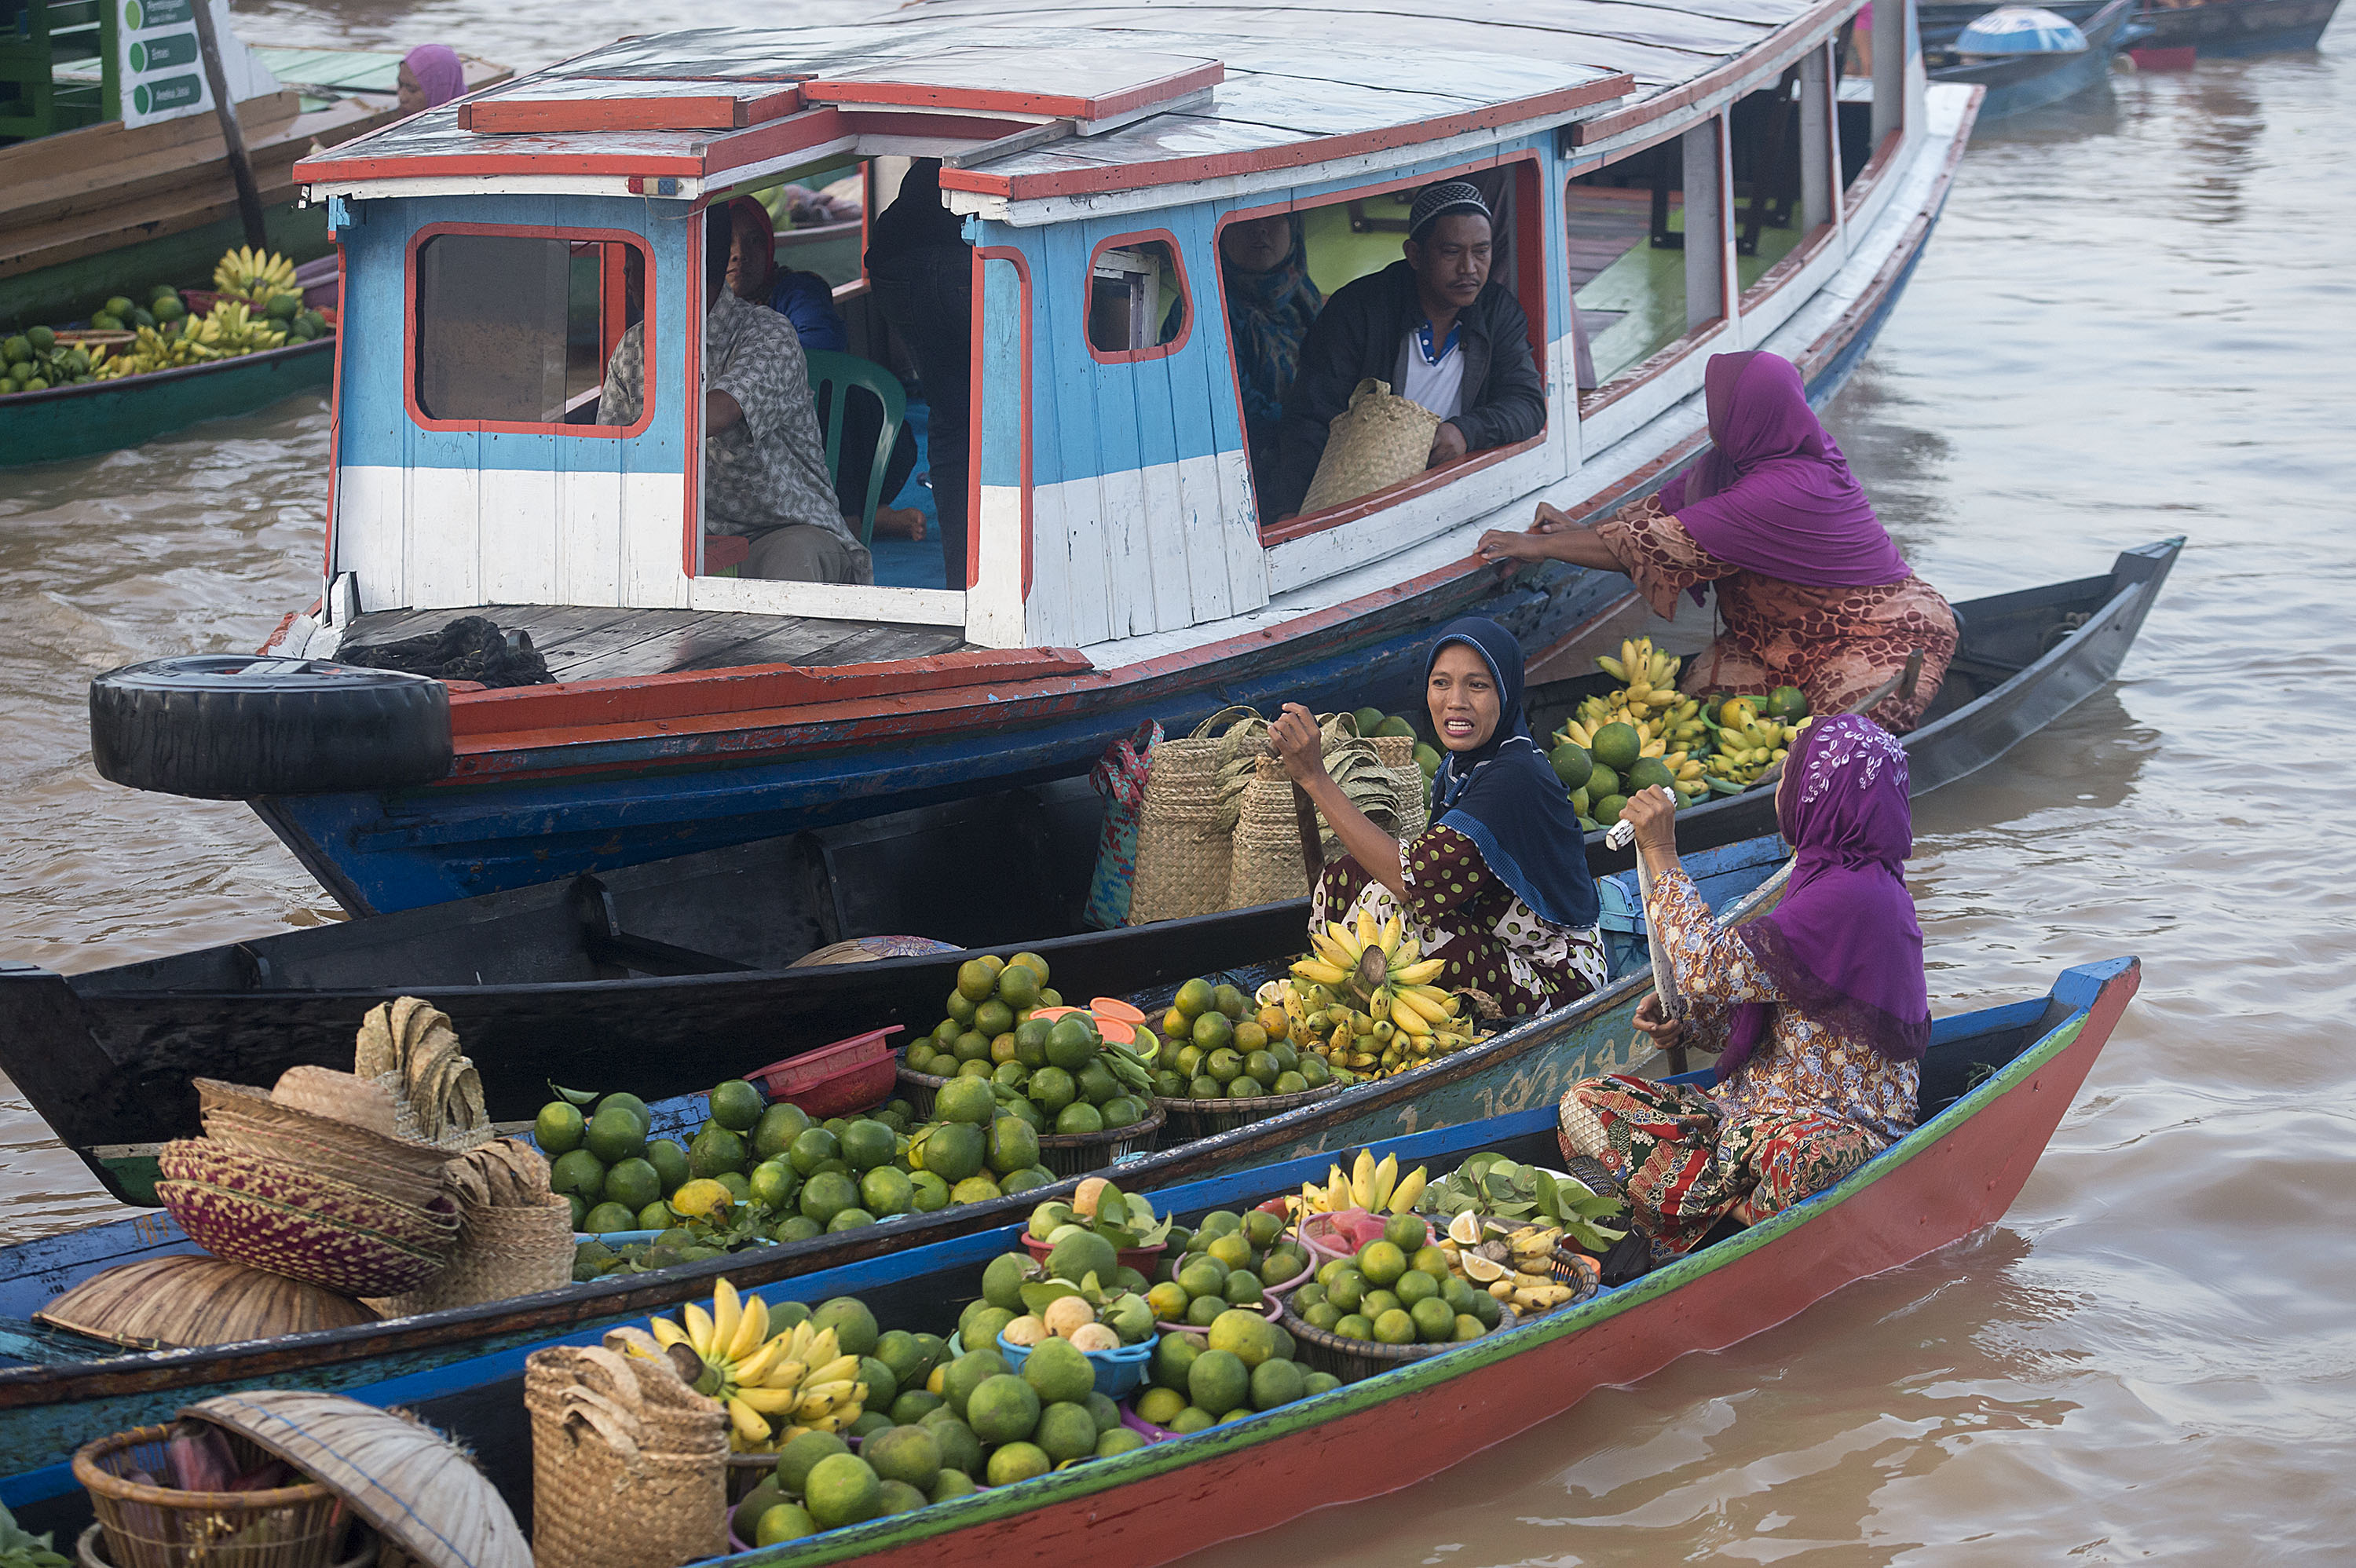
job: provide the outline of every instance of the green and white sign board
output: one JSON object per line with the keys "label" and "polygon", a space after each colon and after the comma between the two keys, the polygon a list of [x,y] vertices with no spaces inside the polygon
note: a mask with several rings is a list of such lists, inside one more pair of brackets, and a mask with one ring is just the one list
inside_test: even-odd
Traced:
{"label": "green and white sign board", "polygon": [[193,7],[209,3],[222,57],[223,75],[233,100],[240,102],[277,91],[280,84],[235,35],[227,0],[112,0],[121,6],[117,34],[120,119],[127,125],[137,125],[210,112],[214,104],[201,60]]}

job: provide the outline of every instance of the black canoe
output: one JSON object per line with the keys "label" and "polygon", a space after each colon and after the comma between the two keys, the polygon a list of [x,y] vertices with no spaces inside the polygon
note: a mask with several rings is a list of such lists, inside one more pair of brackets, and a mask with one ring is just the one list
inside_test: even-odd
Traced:
{"label": "black canoe", "polygon": [[[523,1120],[545,1099],[547,1080],[666,1098],[887,1023],[929,1029],[969,949],[1040,951],[1075,997],[1130,994],[1297,952],[1306,914],[1303,900],[1108,933],[1082,931],[1078,916],[1095,852],[1099,803],[1076,779],[779,839],[67,976],[0,959],[0,1068],[114,1194],[143,1203],[155,1146],[198,1131],[194,1075],[264,1084],[298,1061],[348,1068],[357,1020],[379,999],[425,996],[451,1015],[481,1072],[493,1116]],[[1917,795],[1971,773],[2072,707],[2115,675],[2183,541],[2175,539],[2122,553],[2109,573],[1958,604],[1963,644],[1924,724],[1906,739]],[[1775,833],[1771,793],[1758,789],[1680,814],[1680,844],[1691,849],[1729,846]],[[959,944],[960,952],[791,969],[793,960],[848,936],[911,932]],[[1612,684],[1601,673],[1532,688],[1531,721],[1551,731],[1584,696]],[[1592,835],[1587,850],[1599,875],[1632,863]]]}

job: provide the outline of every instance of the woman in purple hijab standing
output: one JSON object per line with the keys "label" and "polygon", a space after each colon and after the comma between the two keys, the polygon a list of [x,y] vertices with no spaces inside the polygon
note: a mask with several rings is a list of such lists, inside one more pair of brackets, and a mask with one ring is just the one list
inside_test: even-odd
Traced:
{"label": "woman in purple hijab standing", "polygon": [[416,47],[406,55],[397,74],[398,108],[404,116],[447,102],[465,94],[463,62],[455,51],[444,45],[431,44]]}
{"label": "woman in purple hijab standing", "polygon": [[1628,574],[1657,614],[1674,620],[1679,595],[1715,582],[1722,635],[1686,664],[1686,690],[1764,696],[1782,685],[1799,688],[1814,713],[1840,712],[1899,671],[1917,648],[1926,656],[1912,699],[1888,698],[1871,715],[1893,732],[1913,729],[1935,696],[1958,640],[1953,613],[1938,592],[1912,573],[1808,400],[1799,373],[1789,361],[1769,352],[1712,356],[1707,369],[1705,392],[1711,444],[1689,472],[1594,528],[1579,528],[1554,507],[1540,505],[1535,532],[1485,534],[1479,549],[1490,560],[1554,559]]}
{"label": "woman in purple hijab standing", "polygon": [[1775,910],[1731,931],[1719,926],[1676,857],[1673,802],[1658,788],[1639,792],[1624,811],[1653,880],[1646,912],[1653,941],[1665,944],[1687,1014],[1666,1020],[1655,995],[1642,1003],[1634,1021],[1660,1047],[1678,1043],[1718,1053],[1716,1083],[1708,1090],[1617,1074],[1576,1083],[1559,1103],[1559,1140],[1566,1158],[1597,1158],[1623,1187],[1633,1221],[1659,1262],[1687,1253],[1722,1217],[1751,1224],[1839,1181],[1916,1125],[1919,1065],[1931,1032],[1920,928],[1901,872],[1912,846],[1906,752],[1886,731],[1864,718],[1842,716],[1811,721],[1795,741],[1775,795],[1780,829],[1795,848],[1788,888]]}

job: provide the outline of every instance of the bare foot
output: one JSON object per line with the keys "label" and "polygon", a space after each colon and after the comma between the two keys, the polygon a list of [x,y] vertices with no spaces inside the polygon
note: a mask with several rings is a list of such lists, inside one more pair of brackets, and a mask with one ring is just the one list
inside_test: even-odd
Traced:
{"label": "bare foot", "polygon": [[926,537],[926,528],[923,513],[916,508],[879,507],[875,517],[874,536],[899,539],[920,542]]}

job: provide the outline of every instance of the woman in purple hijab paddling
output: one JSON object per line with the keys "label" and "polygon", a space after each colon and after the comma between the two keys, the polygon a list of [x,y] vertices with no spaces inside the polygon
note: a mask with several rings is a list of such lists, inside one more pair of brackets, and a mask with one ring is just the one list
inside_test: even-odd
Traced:
{"label": "woman in purple hijab paddling", "polygon": [[1790,361],[1767,352],[1712,356],[1707,369],[1705,392],[1711,444],[1690,471],[1593,528],[1580,528],[1553,507],[1540,505],[1535,532],[1485,534],[1479,549],[1490,560],[1554,559],[1628,574],[1657,614],[1674,620],[1679,594],[1714,582],[1723,632],[1706,651],[1687,661],[1682,686],[1688,691],[1764,696],[1782,685],[1800,688],[1813,713],[1840,712],[1901,669],[1914,649],[1926,656],[1912,697],[1886,699],[1871,716],[1896,733],[1913,729],[1934,698],[1957,643],[1954,617],[1942,595],[1912,573],[1808,400],[1799,373]]}
{"label": "woman in purple hijab paddling", "polygon": [[1665,944],[1687,1013],[1665,1019],[1657,996],[1645,998],[1634,1021],[1656,1043],[1718,1051],[1716,1084],[1708,1089],[1618,1074],[1576,1083],[1559,1103],[1559,1140],[1566,1157],[1599,1159],[1624,1189],[1633,1221],[1659,1263],[1686,1253],[1722,1218],[1752,1224],[1840,1181],[1916,1125],[1919,1064],[1931,1032],[1920,929],[1901,870],[1912,848],[1906,752],[1886,731],[1864,718],[1842,716],[1811,721],[1794,742],[1775,795],[1780,828],[1795,848],[1787,891],[1773,911],[1733,930],[1720,928],[1676,857],[1673,802],[1658,788],[1639,792],[1624,811],[1653,880],[1646,910],[1652,939]]}

